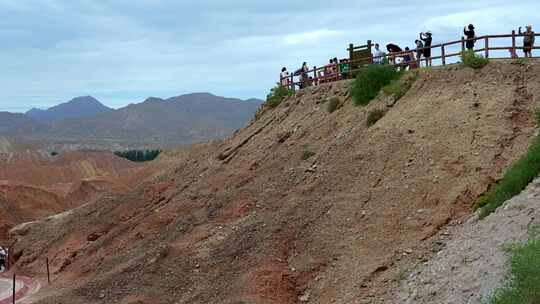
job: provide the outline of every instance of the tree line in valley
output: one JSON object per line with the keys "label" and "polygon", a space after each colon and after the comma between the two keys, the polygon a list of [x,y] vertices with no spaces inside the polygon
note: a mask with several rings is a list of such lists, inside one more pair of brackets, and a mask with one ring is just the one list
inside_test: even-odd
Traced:
{"label": "tree line in valley", "polygon": [[151,161],[155,159],[162,151],[158,149],[159,150],[134,150],[118,151],[114,152],[114,154],[120,157],[122,157],[131,161],[138,162],[142,162]]}

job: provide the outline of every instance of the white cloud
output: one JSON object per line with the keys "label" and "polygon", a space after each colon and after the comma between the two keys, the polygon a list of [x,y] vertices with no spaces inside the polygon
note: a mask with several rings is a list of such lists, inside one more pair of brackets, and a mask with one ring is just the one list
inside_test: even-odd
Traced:
{"label": "white cloud", "polygon": [[338,31],[325,29],[321,29],[307,32],[288,34],[283,37],[283,42],[287,45],[295,45],[309,43],[319,43],[329,38],[333,38],[344,35],[343,31]]}
{"label": "white cloud", "polygon": [[266,92],[275,83],[280,67],[297,68],[304,61],[317,66],[327,63],[328,58],[347,56],[346,48],[349,43],[365,43],[369,38],[381,44],[393,42],[403,46],[412,46],[420,31],[433,30],[435,43],[459,39],[464,25],[473,22],[477,27],[479,35],[505,33],[518,26],[536,22],[533,12],[540,10],[539,0],[521,0],[520,5],[510,6],[507,0],[473,0],[434,1],[428,4],[423,0],[396,1],[354,0],[348,2],[313,0],[308,3],[301,0],[276,0],[272,3],[252,0],[200,0],[196,1],[156,0],[129,1],[125,0],[0,0],[0,40],[4,42],[0,50],[0,110],[20,109],[24,105],[50,105],[67,100],[77,95],[97,95],[105,103],[142,100],[149,95],[163,97],[195,91],[208,91],[221,95],[245,98],[252,97],[264,97]]}
{"label": "white cloud", "polygon": [[527,23],[523,16],[527,16],[531,8],[526,6],[493,6],[495,7],[484,8],[453,13],[433,17],[428,19],[424,22],[424,26],[435,31],[445,31],[459,29],[471,23],[475,24],[476,28],[485,31],[490,31],[490,34],[503,34],[501,33],[494,33],[493,31],[505,30],[506,31],[511,30],[512,26],[507,26],[510,24],[514,24],[514,26],[520,26],[519,22]]}

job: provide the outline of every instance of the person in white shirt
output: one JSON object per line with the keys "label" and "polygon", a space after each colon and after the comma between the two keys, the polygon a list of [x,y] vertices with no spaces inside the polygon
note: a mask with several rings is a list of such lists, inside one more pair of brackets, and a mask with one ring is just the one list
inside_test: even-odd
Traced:
{"label": "person in white shirt", "polygon": [[381,64],[383,62],[385,54],[384,52],[380,50],[380,48],[379,44],[375,44],[374,48],[373,57],[373,63],[377,64]]}
{"label": "person in white shirt", "polygon": [[284,86],[289,86],[290,78],[289,72],[287,71],[286,67],[283,67],[281,72],[280,75],[281,85]]}

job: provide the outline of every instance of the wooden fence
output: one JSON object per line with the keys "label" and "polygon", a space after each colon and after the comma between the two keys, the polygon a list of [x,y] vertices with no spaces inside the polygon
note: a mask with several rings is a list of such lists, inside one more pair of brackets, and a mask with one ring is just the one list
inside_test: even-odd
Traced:
{"label": "wooden fence", "polygon": [[[345,79],[356,73],[367,65],[372,64],[374,59],[390,59],[391,63],[395,67],[404,66],[391,59],[401,58],[412,53],[416,55],[418,50],[422,51],[429,48],[415,49],[406,51],[390,53],[383,56],[375,56],[371,55],[372,43],[369,39],[366,45],[356,46],[350,44],[348,50],[349,54],[348,63],[349,67],[346,73],[340,72],[339,65],[327,65],[323,67],[314,67],[300,75],[296,75],[292,74],[287,77],[280,79],[279,83],[293,90],[298,86],[301,88],[308,86]],[[474,52],[483,54],[484,57],[494,59],[514,59],[513,54],[517,54],[517,50],[523,50],[523,46],[518,46],[517,42],[517,38],[527,36],[513,31],[511,34],[501,35],[488,35],[474,38],[475,45]],[[466,43],[468,40],[464,37],[460,37],[462,39],[434,45],[430,47],[432,54],[430,58],[434,66],[441,65],[446,65],[450,59],[461,56],[466,49]],[[494,42],[502,39],[511,39],[511,44],[506,46],[497,46]],[[420,67],[423,61],[427,65],[427,59],[423,57],[419,59],[408,62]],[[496,51],[506,51],[508,56],[496,57],[490,56]],[[358,51],[366,53],[366,57],[357,57]],[[332,67],[332,73],[325,73]],[[540,48],[533,46],[532,50]],[[453,47],[458,48],[453,50],[450,49]],[[537,38],[540,34],[535,34]],[[479,44],[481,47],[477,48]]]}

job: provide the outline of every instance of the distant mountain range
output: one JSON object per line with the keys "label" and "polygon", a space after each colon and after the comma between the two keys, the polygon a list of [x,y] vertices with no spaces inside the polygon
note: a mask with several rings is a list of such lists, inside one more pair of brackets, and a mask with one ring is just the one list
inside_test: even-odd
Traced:
{"label": "distant mountain range", "polygon": [[49,126],[43,124],[39,122],[24,114],[16,113],[4,112],[0,112],[0,135],[12,135],[19,136],[27,134],[40,134],[49,130]]}
{"label": "distant mountain range", "polygon": [[57,105],[46,110],[43,110],[34,108],[25,113],[29,117],[43,123],[55,123],[66,119],[90,116],[113,111],[113,109],[106,107],[96,99],[90,96],[84,96],[75,98],[68,102]]}
{"label": "distant mountain range", "polygon": [[171,146],[227,137],[237,129],[244,127],[251,120],[263,101],[256,99],[243,100],[216,96],[208,93],[194,93],[166,99],[150,98],[141,103],[134,104],[115,110],[107,107],[91,96],[80,97],[45,110],[33,109],[24,114],[0,112],[0,135],[36,141],[58,141],[81,142],[136,143],[155,146]]}

